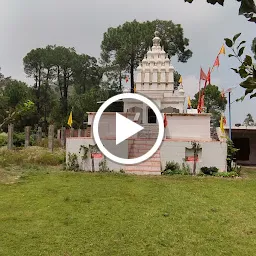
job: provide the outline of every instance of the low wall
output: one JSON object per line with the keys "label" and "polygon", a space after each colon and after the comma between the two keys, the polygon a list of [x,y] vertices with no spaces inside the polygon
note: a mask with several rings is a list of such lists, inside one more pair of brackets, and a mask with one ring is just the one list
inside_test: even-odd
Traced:
{"label": "low wall", "polygon": [[[87,171],[91,171],[92,169],[92,164],[90,156],[89,158],[85,160],[82,159],[82,153],[79,153],[81,146],[82,145],[87,147],[90,145],[95,145],[94,139],[90,138],[67,138],[66,145],[66,163],[68,163],[68,153],[75,154],[78,156],[79,169]],[[115,140],[102,140],[103,145],[108,148],[111,152],[113,154],[123,158],[128,158],[128,141],[125,141],[116,146],[115,144]],[[123,168],[123,166],[112,161],[106,158],[106,162],[109,169],[118,171]],[[104,157],[102,158],[95,158],[94,161],[95,167],[95,171],[99,171],[99,164],[103,159],[104,161]]]}
{"label": "low wall", "polygon": [[[212,141],[207,142],[199,142],[201,149],[199,153],[199,158],[197,164],[197,172],[199,172],[201,167],[209,167],[213,166],[217,167],[221,171],[226,171],[227,146],[226,142]],[[191,147],[191,141],[178,141],[164,140],[160,148],[161,164],[163,170],[167,161],[174,161],[180,164],[184,163],[186,156],[186,151],[192,153]],[[193,169],[193,161],[187,162],[189,161],[185,162]]]}
{"label": "low wall", "polygon": [[[200,168],[204,166],[210,167],[213,166],[217,167],[221,171],[226,171],[226,166],[227,146],[226,142],[212,141],[201,141],[199,143],[202,148],[199,153],[199,158],[197,164],[197,172],[199,172]],[[167,161],[174,161],[180,164],[184,163],[185,159],[188,155],[188,154],[193,155],[193,149],[192,151],[191,141],[182,141],[164,140],[160,148],[161,165],[163,170]],[[90,138],[67,138],[66,150],[67,158],[68,163],[68,153],[72,153],[77,154],[78,158],[79,165],[81,170],[89,171],[92,170],[91,160],[89,157],[87,160],[83,161],[81,157],[83,154],[79,153],[81,145],[88,146],[89,144],[94,145],[94,140]],[[103,143],[109,150],[110,148],[112,153],[124,158],[128,158],[128,152],[129,144],[128,139],[116,147],[115,140],[102,140]],[[118,171],[125,168],[123,165],[116,163],[106,158],[107,165],[111,170]],[[99,163],[105,158],[94,158],[95,166],[95,171],[99,171]],[[186,162],[190,167],[192,171],[193,165],[193,161]]]}

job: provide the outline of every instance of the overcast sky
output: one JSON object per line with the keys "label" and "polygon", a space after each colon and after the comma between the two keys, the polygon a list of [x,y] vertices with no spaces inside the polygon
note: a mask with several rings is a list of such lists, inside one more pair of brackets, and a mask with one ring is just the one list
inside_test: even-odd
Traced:
{"label": "overcast sky", "polygon": [[[26,77],[23,70],[22,59],[32,48],[43,47],[49,44],[55,44],[70,47],[75,47],[78,53],[84,53],[98,58],[100,54],[100,45],[105,31],[110,27],[115,27],[125,22],[135,19],[141,21],[158,19],[171,20],[175,23],[181,24],[184,29],[184,36],[190,39],[190,48],[193,52],[192,58],[186,63],[178,63],[174,56],[172,63],[177,71],[183,76],[184,87],[187,95],[193,96],[197,90],[200,66],[206,71],[213,63],[223,43],[225,37],[231,37],[238,32],[242,32],[241,39],[248,41],[247,49],[249,53],[252,40],[256,35],[256,25],[250,23],[242,16],[238,16],[239,3],[235,1],[226,1],[225,7],[208,5],[205,0],[195,0],[193,4],[186,3],[182,0],[131,0],[127,1],[119,0],[96,0],[92,1],[84,0],[36,0],[0,0],[0,65],[3,75],[31,83]],[[224,89],[239,85],[240,79],[230,68],[239,66],[237,62],[221,54],[220,59],[220,68],[212,73],[212,83]],[[248,99],[241,103],[232,103],[232,123],[242,122],[249,111],[256,118],[256,99]],[[238,86],[232,94],[232,100],[241,97],[245,91]]]}

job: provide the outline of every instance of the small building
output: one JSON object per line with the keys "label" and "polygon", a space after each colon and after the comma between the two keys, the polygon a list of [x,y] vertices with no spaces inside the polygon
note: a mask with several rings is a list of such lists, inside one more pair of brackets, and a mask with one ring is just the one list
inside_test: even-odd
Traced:
{"label": "small building", "polygon": [[[161,41],[157,31],[153,40],[153,45],[149,50],[136,71],[137,76],[135,81],[136,87],[136,92],[149,98],[157,105],[161,113],[166,116],[167,122],[165,129],[165,135],[162,144],[155,154],[149,159],[137,165],[129,165],[123,166],[113,162],[109,159],[105,159],[107,164],[110,169],[118,171],[122,169],[125,173],[159,175],[165,167],[166,162],[170,161],[174,161],[180,164],[187,164],[192,168],[194,160],[196,161],[197,173],[203,165],[208,167],[215,166],[221,171],[226,171],[227,143],[211,128],[210,121],[211,115],[204,113],[198,114],[196,110],[187,110],[185,106],[185,93],[182,85],[177,89],[174,88],[174,69],[168,56],[160,44]],[[119,145],[115,145],[115,112],[104,112],[101,118],[101,122],[99,130],[100,136],[104,144],[112,154],[116,154],[120,157],[129,159],[137,157],[146,152],[151,148],[155,141],[158,133],[158,126],[156,117],[154,112],[146,105],[133,99],[124,99],[124,109],[120,114],[133,121],[138,123],[144,127],[142,131],[125,141]],[[87,146],[94,143],[92,132],[87,132],[91,136],[80,138],[67,138],[67,153],[74,153],[78,155],[80,168],[86,170],[91,170],[91,160],[83,161],[79,152],[81,145]],[[194,141],[198,143],[200,148],[197,159],[194,159],[194,153],[192,147]],[[96,112],[88,112],[88,124],[92,130],[93,122]],[[95,164],[95,170],[98,170],[98,163],[103,160],[97,158]]]}
{"label": "small building", "polygon": [[[235,147],[240,150],[237,153],[236,158],[237,164],[242,165],[256,165],[256,126],[234,126],[231,128],[232,136],[232,140],[233,142]],[[229,131],[229,127],[225,127],[226,134],[228,135]]]}

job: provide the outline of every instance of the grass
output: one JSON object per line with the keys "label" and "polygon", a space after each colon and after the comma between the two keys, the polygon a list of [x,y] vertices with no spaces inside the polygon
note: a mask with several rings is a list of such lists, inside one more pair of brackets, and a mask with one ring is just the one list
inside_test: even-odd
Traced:
{"label": "grass", "polygon": [[0,256],[23,255],[48,255],[52,256],[95,255],[199,255],[255,255],[256,247],[256,176],[253,170],[244,170],[244,178],[233,179],[227,178],[178,176],[166,177],[146,177],[128,176],[120,174],[110,174],[76,173],[60,171],[55,167],[38,167],[20,171],[22,177],[11,184],[0,184],[0,228],[1,232],[0,251]]}

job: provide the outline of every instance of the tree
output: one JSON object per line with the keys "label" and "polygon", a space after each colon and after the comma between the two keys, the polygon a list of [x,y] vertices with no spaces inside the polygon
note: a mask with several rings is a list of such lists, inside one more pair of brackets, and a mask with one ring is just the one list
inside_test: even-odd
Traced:
{"label": "tree", "polygon": [[[256,88],[256,66],[253,62],[253,60],[251,56],[247,55],[243,56],[243,55],[245,48],[244,43],[245,45],[246,41],[242,41],[238,43],[237,40],[241,35],[241,33],[237,33],[232,39],[228,38],[225,38],[225,42],[227,46],[228,47],[232,50],[232,54],[227,55],[232,58],[236,58],[240,64],[241,65],[237,68],[232,68],[232,70],[240,76],[243,80],[244,81],[240,83],[240,86],[246,89],[245,91],[245,95],[239,99],[237,100],[242,100],[244,99],[246,95],[250,94],[250,98],[256,97],[256,93],[253,92]],[[254,44],[254,40],[252,44],[253,46]]]}
{"label": "tree", "polygon": [[[256,5],[254,0],[237,0],[237,2],[241,2],[239,10],[239,15],[244,15],[247,19],[248,17],[248,21],[256,23],[256,15],[255,17],[256,11]],[[219,4],[223,6],[225,1],[226,0],[207,0],[207,3],[214,4],[218,3]],[[186,2],[192,3],[195,0],[183,0]]]}
{"label": "tree", "polygon": [[102,69],[98,66],[96,58],[83,54],[81,55],[77,55],[77,56],[74,63],[73,71],[73,75],[75,87],[77,93],[85,93],[85,92],[93,87],[95,87],[99,86],[103,73],[102,74]]}
{"label": "tree", "polygon": [[254,126],[255,125],[254,120],[251,114],[249,113],[248,113],[243,123],[243,125],[248,126]]}
{"label": "tree", "polygon": [[171,56],[177,55],[178,61],[185,62],[192,56],[191,50],[185,48],[189,45],[189,40],[183,37],[183,30],[180,24],[177,25],[170,21],[159,20],[143,22],[141,23],[135,20],[134,21],[125,23],[115,28],[110,28],[104,34],[103,40],[101,44],[101,58],[104,66],[116,71],[120,79],[122,76],[122,72],[128,72],[130,75],[131,91],[134,92],[134,72],[137,67],[150,46],[152,45],[152,36],[157,28],[160,34],[165,51]]}
{"label": "tree", "polygon": [[[227,101],[225,97],[222,97],[221,93],[216,85],[207,85],[205,89],[204,95],[205,95],[204,99],[205,109],[206,113],[211,113],[212,117],[213,125],[217,127],[219,126],[219,122],[221,115],[222,112],[225,111]],[[197,108],[198,101],[199,97],[199,93],[196,93],[194,97],[191,102],[193,108]],[[202,88],[200,93],[204,92]]]}
{"label": "tree", "polygon": [[23,58],[24,70],[28,77],[33,77],[35,81],[34,88],[36,92],[36,98],[37,96],[36,105],[37,107],[38,121],[40,117],[41,104],[40,106],[41,88],[43,74],[43,70],[44,66],[43,59],[44,50],[42,48],[38,48],[32,50]]}

